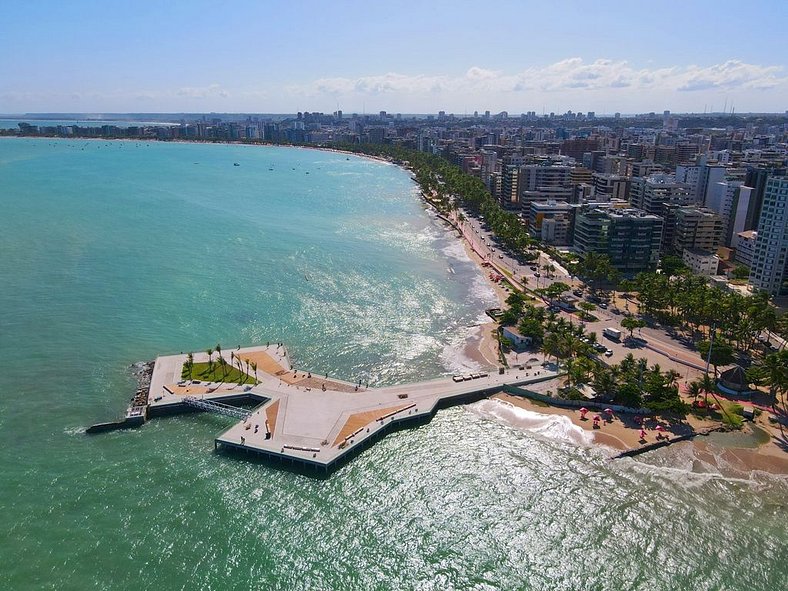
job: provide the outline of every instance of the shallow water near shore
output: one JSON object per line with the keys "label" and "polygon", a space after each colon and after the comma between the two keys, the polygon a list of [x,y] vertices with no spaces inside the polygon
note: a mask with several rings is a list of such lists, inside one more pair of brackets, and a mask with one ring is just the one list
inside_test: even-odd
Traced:
{"label": "shallow water near shore", "polygon": [[491,401],[441,411],[430,424],[390,435],[324,481],[213,452],[213,437],[228,425],[226,418],[198,415],[155,420],[139,430],[86,438],[84,426],[119,415],[135,388],[128,365],[160,353],[284,340],[297,366],[380,385],[415,380],[453,371],[464,337],[494,299],[456,241],[420,204],[408,174],[396,167],[341,154],[285,148],[67,140],[0,140],[0,204],[5,217],[0,239],[0,418],[2,479],[0,485],[0,587],[7,589],[740,589],[777,589],[788,575],[786,479],[757,472],[737,478],[698,468],[680,447],[616,462],[561,421],[504,410]]}

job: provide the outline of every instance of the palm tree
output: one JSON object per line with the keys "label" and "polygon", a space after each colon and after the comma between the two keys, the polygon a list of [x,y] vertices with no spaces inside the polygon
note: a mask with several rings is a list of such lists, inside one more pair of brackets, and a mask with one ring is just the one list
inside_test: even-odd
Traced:
{"label": "palm tree", "polygon": [[247,373],[243,371],[243,361],[236,355],[235,359],[239,372],[239,379],[242,380],[238,383],[245,383],[248,376]]}
{"label": "palm tree", "polygon": [[190,380],[192,379],[193,363],[193,353],[189,352],[187,355],[186,368],[187,366],[188,375]]}
{"label": "palm tree", "polygon": [[227,363],[225,359],[220,355],[219,354],[218,362],[222,370],[223,377],[222,382],[226,379],[227,374],[226,367]]}
{"label": "palm tree", "polygon": [[692,396],[693,400],[693,405],[696,401],[701,392],[701,384],[698,380],[693,380],[688,386],[687,394]]}
{"label": "palm tree", "polygon": [[252,360],[251,365],[252,370],[254,373],[254,381],[257,382],[257,363],[253,361]]}
{"label": "palm tree", "polygon": [[209,372],[213,371],[213,363],[212,359],[213,349],[210,348],[206,350],[208,357]]}
{"label": "palm tree", "polygon": [[708,407],[708,395],[716,390],[716,386],[713,378],[706,372],[701,380],[700,386],[704,392],[704,404]]}
{"label": "palm tree", "polygon": [[671,369],[666,372],[666,377],[668,381],[668,385],[672,387],[676,385],[677,381],[681,376],[681,374],[675,370]]}
{"label": "palm tree", "polygon": [[[769,387],[769,391],[773,401],[776,403],[778,392],[783,396],[788,389],[788,350],[783,350],[767,355],[759,365],[759,370],[765,382]],[[781,406],[785,407],[785,402],[783,398]]]}

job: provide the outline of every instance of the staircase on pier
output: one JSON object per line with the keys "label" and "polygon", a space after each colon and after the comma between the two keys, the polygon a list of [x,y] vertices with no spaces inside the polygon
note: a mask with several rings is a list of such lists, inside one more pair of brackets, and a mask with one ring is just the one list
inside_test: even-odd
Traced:
{"label": "staircase on pier", "polygon": [[187,396],[182,399],[185,404],[203,411],[232,417],[241,420],[247,419],[252,413],[250,411],[214,401],[203,400],[191,396]]}

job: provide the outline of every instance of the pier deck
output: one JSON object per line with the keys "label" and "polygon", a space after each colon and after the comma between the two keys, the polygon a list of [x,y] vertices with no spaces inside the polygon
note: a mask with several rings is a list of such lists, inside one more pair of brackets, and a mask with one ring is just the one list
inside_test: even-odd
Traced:
{"label": "pier deck", "polygon": [[[345,381],[313,374],[291,367],[284,346],[271,345],[234,350],[236,357],[257,359],[256,385],[192,383],[180,377],[186,355],[165,356],[157,359],[151,381],[148,416],[189,411],[183,399],[187,396],[214,401],[244,401],[257,403],[248,419],[238,422],[216,438],[216,447],[227,447],[329,471],[350,453],[370,444],[393,427],[403,423],[429,419],[441,405],[476,400],[500,391],[504,384],[513,385],[526,384],[553,378],[557,375],[553,368],[508,369],[502,375],[497,372],[457,383],[450,377],[403,385],[365,389]],[[207,361],[207,353],[194,354],[194,362]]]}

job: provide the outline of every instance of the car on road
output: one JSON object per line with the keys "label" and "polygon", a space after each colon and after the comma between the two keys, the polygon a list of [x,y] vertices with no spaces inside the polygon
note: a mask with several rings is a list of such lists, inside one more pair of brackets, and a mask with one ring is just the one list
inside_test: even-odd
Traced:
{"label": "car on road", "polygon": [[594,349],[598,352],[603,352],[607,351],[607,347],[599,343],[595,343],[593,346]]}
{"label": "car on road", "polygon": [[572,291],[573,295],[577,296],[578,297],[582,297],[583,293],[582,290],[576,289]]}
{"label": "car on road", "polygon": [[613,355],[613,351],[610,349],[606,349],[604,354],[606,357],[610,357]]}
{"label": "car on road", "polygon": [[499,259],[503,259],[504,257],[504,255],[502,254],[500,254],[498,255]]}
{"label": "car on road", "polygon": [[541,275],[538,271],[534,273],[534,276],[538,278],[542,276]]}
{"label": "car on road", "polygon": [[608,304],[605,302],[600,302],[598,305],[599,307],[603,309],[607,309],[608,308]]}

